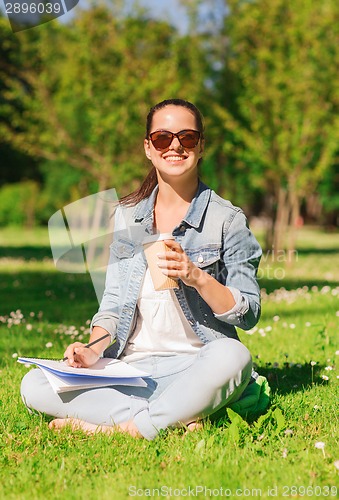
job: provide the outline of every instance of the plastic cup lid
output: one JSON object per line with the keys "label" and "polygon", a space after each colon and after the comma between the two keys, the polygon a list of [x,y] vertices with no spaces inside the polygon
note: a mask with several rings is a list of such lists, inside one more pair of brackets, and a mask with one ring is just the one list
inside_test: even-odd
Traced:
{"label": "plastic cup lid", "polygon": [[142,243],[143,245],[153,243],[157,241],[167,240],[165,239],[173,240],[175,239],[172,233],[158,233],[156,234],[155,234],[145,237]]}

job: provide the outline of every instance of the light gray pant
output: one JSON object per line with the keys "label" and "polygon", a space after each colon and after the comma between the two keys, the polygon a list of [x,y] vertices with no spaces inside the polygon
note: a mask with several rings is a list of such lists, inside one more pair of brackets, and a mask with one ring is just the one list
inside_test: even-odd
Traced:
{"label": "light gray pant", "polygon": [[78,418],[97,425],[112,425],[133,420],[140,432],[146,439],[151,440],[156,437],[160,429],[179,426],[211,415],[224,406],[239,399],[251,378],[252,366],[251,356],[247,348],[236,339],[218,339],[203,346],[197,354],[180,354],[166,357],[160,356],[152,356],[142,360],[131,362],[132,365],[151,374],[147,381],[147,387],[115,386],[74,391],[61,394],[55,394],[41,369],[34,369],[28,372],[22,380],[21,393],[23,400],[27,407],[52,416],[62,418],[70,417]]}

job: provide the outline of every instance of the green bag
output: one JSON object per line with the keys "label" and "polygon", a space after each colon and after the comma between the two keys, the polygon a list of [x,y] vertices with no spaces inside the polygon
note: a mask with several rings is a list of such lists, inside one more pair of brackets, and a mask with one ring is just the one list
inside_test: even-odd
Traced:
{"label": "green bag", "polygon": [[265,412],[269,405],[270,401],[270,395],[271,391],[267,379],[263,376],[258,376],[258,378],[252,383],[247,386],[240,399],[228,406],[243,418],[248,419],[254,418]]}

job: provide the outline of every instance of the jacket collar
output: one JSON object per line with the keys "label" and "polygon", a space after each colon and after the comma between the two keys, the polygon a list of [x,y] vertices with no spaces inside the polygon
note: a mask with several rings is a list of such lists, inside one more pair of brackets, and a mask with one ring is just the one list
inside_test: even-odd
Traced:
{"label": "jacket collar", "polygon": [[[183,220],[186,224],[197,229],[200,225],[207,206],[209,202],[211,193],[211,189],[199,180],[198,189]],[[150,196],[136,205],[134,215],[135,222],[142,222],[144,225],[153,219],[153,215],[154,205],[158,191],[158,184],[152,192]]]}

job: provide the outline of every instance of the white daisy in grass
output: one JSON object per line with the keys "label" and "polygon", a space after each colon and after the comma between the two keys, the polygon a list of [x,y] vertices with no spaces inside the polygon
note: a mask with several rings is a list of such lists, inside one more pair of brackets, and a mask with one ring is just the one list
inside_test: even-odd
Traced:
{"label": "white daisy in grass", "polygon": [[315,448],[322,450],[322,452],[325,459],[325,443],[320,441],[318,442],[316,442],[314,446],[315,446]]}
{"label": "white daisy in grass", "polygon": [[320,441],[321,442],[316,442],[314,446],[316,447],[314,448],[320,449],[324,449],[325,447],[325,443]]}

